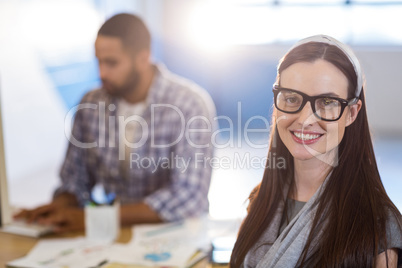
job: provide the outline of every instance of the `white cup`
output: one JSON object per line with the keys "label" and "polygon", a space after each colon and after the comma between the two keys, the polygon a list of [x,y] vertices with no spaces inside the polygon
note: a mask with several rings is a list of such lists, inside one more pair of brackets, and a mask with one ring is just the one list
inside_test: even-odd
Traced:
{"label": "white cup", "polygon": [[112,242],[117,239],[120,229],[120,206],[118,202],[116,202],[112,205],[88,206],[85,207],[85,224],[86,238],[93,241]]}

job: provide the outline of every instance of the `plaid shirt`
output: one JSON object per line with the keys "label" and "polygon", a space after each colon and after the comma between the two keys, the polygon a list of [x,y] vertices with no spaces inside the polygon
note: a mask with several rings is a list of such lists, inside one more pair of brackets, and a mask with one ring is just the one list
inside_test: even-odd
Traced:
{"label": "plaid shirt", "polygon": [[215,109],[213,102],[207,92],[192,82],[171,73],[162,65],[157,65],[155,75],[147,97],[145,110],[141,116],[135,116],[131,119],[140,124],[135,134],[138,141],[130,146],[130,159],[125,159],[127,146],[119,134],[125,130],[123,119],[117,115],[118,99],[109,95],[102,89],[91,91],[84,96],[76,112],[67,154],[60,173],[62,184],[56,191],[55,196],[65,191],[74,194],[82,206],[90,200],[90,193],[95,184],[101,183],[106,192],[114,192],[122,204],[144,202],[160,215],[163,220],[171,221],[207,213],[209,205],[207,197],[212,169],[209,161],[213,155],[212,134],[215,129],[214,117]]}

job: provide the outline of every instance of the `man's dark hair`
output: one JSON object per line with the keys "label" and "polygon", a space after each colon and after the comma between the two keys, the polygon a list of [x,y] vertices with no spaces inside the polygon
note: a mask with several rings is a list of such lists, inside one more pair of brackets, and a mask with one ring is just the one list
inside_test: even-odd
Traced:
{"label": "man's dark hair", "polygon": [[148,29],[142,20],[137,16],[132,14],[122,13],[113,16],[106,21],[101,27],[98,32],[98,35],[116,37],[122,40],[124,47],[130,51],[135,53],[143,49],[150,49],[150,34]]}

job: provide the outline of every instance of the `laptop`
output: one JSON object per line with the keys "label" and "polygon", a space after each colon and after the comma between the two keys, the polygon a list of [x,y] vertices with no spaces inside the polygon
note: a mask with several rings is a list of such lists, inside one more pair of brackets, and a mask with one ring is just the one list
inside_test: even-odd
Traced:
{"label": "laptop", "polygon": [[30,223],[29,224],[23,221],[17,221],[13,220],[12,213],[9,203],[8,191],[7,178],[6,163],[5,156],[6,158],[4,143],[3,128],[2,117],[1,94],[0,97],[0,231],[5,232],[27,236],[34,237],[38,237],[45,234],[51,232],[51,227]]}

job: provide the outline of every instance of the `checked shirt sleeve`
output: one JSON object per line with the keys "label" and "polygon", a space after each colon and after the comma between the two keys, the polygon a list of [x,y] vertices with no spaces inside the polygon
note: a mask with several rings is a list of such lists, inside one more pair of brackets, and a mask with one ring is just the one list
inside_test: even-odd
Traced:
{"label": "checked shirt sleeve", "polygon": [[[171,182],[169,186],[158,190],[145,198],[145,203],[158,213],[161,218],[166,221],[174,221],[190,217],[199,216],[208,213],[209,206],[208,199],[208,194],[211,178],[212,168],[209,162],[213,155],[213,147],[211,143],[212,134],[215,128],[213,118],[215,114],[215,109],[212,102],[208,105],[197,105],[195,103],[183,100],[186,104],[181,110],[185,116],[186,126],[183,137],[172,148],[173,153],[176,158],[171,164]],[[184,159],[186,165],[182,164]]]}
{"label": "checked shirt sleeve", "polygon": [[[61,186],[55,190],[54,196],[67,192],[75,195],[80,205],[84,206],[90,198],[90,192],[95,183],[89,174],[87,168],[87,161],[86,156],[87,152],[89,143],[85,141],[86,137],[85,132],[89,128],[88,121],[85,116],[90,109],[86,108],[79,108],[76,113],[65,159],[60,172],[61,182]],[[86,105],[85,96],[80,105]]]}

